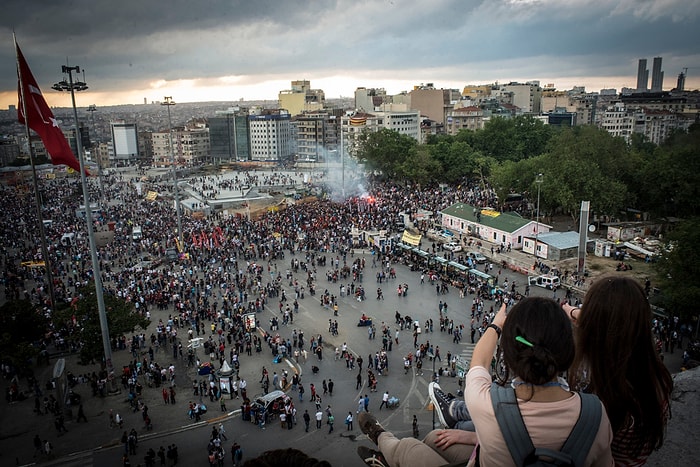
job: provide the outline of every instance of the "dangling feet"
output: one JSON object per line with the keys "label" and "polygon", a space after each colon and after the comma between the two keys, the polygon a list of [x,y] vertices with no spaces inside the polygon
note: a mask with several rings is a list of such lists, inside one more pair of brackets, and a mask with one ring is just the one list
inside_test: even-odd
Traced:
{"label": "dangling feet", "polygon": [[376,444],[378,444],[378,436],[385,430],[375,417],[371,413],[367,412],[361,412],[358,417],[358,423],[362,432],[367,435],[370,440]]}
{"label": "dangling feet", "polygon": [[451,394],[445,393],[437,383],[431,382],[428,389],[430,399],[433,403],[434,408],[442,424],[447,428],[454,428],[457,422],[450,409],[452,401],[455,399]]}
{"label": "dangling feet", "polygon": [[371,467],[389,467],[389,465],[386,461],[383,456],[379,451],[363,446],[359,446],[357,449],[358,454],[365,463],[367,465]]}

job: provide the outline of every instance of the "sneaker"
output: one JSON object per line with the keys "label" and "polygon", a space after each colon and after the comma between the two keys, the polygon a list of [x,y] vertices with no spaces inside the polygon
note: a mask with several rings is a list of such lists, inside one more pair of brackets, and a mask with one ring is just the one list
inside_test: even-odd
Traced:
{"label": "sneaker", "polygon": [[371,413],[367,412],[361,412],[358,417],[358,423],[360,428],[363,433],[367,435],[370,440],[376,444],[378,444],[378,436],[385,430],[378,421]]}
{"label": "sneaker", "polygon": [[365,463],[365,464],[371,467],[388,467],[389,465],[386,461],[383,456],[379,451],[363,446],[359,446],[357,449],[358,456],[359,455]]}
{"label": "sneaker", "polygon": [[444,392],[436,382],[431,382],[428,389],[429,395],[435,410],[442,424],[447,428],[452,428],[456,425],[457,421],[452,415],[450,411],[450,406],[454,397],[450,397],[450,395]]}

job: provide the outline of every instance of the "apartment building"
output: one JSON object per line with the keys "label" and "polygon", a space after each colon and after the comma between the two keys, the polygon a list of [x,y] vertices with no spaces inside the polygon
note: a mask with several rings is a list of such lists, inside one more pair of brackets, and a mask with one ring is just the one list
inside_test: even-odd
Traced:
{"label": "apartment building", "polygon": [[499,87],[502,92],[509,93],[512,95],[512,99],[510,103],[521,109],[523,113],[537,114],[541,112],[541,107],[542,89],[540,86],[538,80],[525,83],[519,83],[513,82]]}
{"label": "apartment building", "polygon": [[343,144],[347,154],[354,155],[357,149],[359,136],[364,132],[376,132],[383,128],[397,131],[398,133],[407,135],[419,142],[421,137],[421,116],[419,112],[414,110],[407,111],[382,111],[371,113],[367,113],[357,112],[350,115],[344,115],[341,119],[341,128]]}
{"label": "apartment building", "polygon": [[446,89],[436,89],[431,82],[425,85],[415,86],[413,90],[409,92],[411,108],[419,111],[421,115],[439,124],[443,124],[447,121],[447,116],[453,107],[453,102],[457,101],[461,98],[461,94],[458,90]]}
{"label": "apartment building", "polygon": [[291,115],[297,115],[303,112],[315,112],[323,110],[325,103],[325,94],[323,90],[317,89],[311,89],[310,81],[306,80],[297,80],[291,82],[291,89],[280,91],[278,95],[279,104],[279,108],[285,110]]}
{"label": "apartment building", "polygon": [[297,160],[312,161],[326,161],[337,158],[339,141],[339,132],[340,120],[339,116],[326,112],[319,112],[317,113],[307,113],[293,117],[292,122],[295,133],[296,151]]}
{"label": "apartment building", "polygon": [[236,107],[221,111],[216,111],[215,116],[207,118],[207,123],[209,128],[210,146],[210,153],[208,157],[208,162],[215,163],[225,163],[237,161],[247,161],[251,159],[248,120],[248,110],[244,108]]}
{"label": "apartment building", "polygon": [[199,165],[205,162],[210,150],[210,141],[208,128],[201,126],[189,128],[175,128],[172,132],[172,152],[170,144],[170,134],[167,130],[154,132],[152,134],[153,160],[153,165],[160,167],[168,167],[172,165],[173,158],[177,166],[187,166],[189,167]]}
{"label": "apartment building", "polygon": [[251,160],[267,162],[284,162],[293,159],[293,146],[291,126],[291,115],[284,109],[273,109],[271,110],[264,110],[256,114],[252,114],[248,116],[248,121],[251,155]]}
{"label": "apartment building", "polygon": [[464,129],[471,130],[479,130],[484,128],[484,111],[482,108],[475,106],[468,106],[454,109],[448,117],[446,125],[446,133],[452,135],[456,135],[459,131]]}
{"label": "apartment building", "polygon": [[393,102],[391,96],[387,96],[385,88],[372,88],[358,87],[355,91],[355,110],[359,112],[371,112],[382,105]]}
{"label": "apartment building", "polygon": [[623,103],[618,102],[606,108],[601,114],[598,126],[614,136],[621,137],[628,141],[634,131],[636,118],[634,112],[627,109]]}

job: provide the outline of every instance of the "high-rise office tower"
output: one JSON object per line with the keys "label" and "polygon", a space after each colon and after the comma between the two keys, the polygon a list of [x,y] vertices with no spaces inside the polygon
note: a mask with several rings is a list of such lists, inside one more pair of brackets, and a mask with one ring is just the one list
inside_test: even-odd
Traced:
{"label": "high-rise office tower", "polygon": [[639,59],[638,66],[636,92],[646,92],[647,90],[648,80],[647,59]]}
{"label": "high-rise office tower", "polygon": [[662,65],[662,57],[655,57],[653,63],[652,75],[651,92],[661,92],[663,87],[663,83],[664,73],[661,69]]}
{"label": "high-rise office tower", "polygon": [[685,71],[681,72],[678,76],[676,88],[677,91],[683,91],[685,86],[685,82],[686,78]]}

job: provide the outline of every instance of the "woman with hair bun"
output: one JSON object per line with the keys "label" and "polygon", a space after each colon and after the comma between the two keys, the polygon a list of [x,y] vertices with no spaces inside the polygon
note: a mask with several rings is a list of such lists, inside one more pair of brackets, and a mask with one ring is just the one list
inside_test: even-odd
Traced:
{"label": "woman with hair bun", "polygon": [[[465,399],[474,423],[479,443],[479,466],[512,466],[514,462],[498,423],[491,398],[492,378],[489,371],[499,337],[507,372],[515,375],[511,383],[524,424],[535,447],[559,451],[569,436],[581,413],[581,398],[578,393],[570,391],[565,381],[558,377],[568,369],[574,359],[575,352],[572,329],[569,320],[557,302],[548,298],[530,297],[519,302],[506,314],[506,304],[502,306],[474,349],[470,369],[466,377]],[[613,464],[610,446],[612,435],[610,423],[603,407],[596,436],[585,460],[585,466],[609,466]]]}
{"label": "woman with hair bun", "polygon": [[661,447],[670,413],[670,399],[673,383],[669,372],[662,362],[654,346],[652,330],[652,313],[643,287],[636,280],[623,276],[612,276],[598,279],[589,289],[580,308],[566,304],[562,307],[575,326],[576,354],[569,372],[569,381],[573,387],[597,395],[604,404],[611,422],[613,433],[612,452],[616,465],[625,466],[643,465],[652,451]]}

